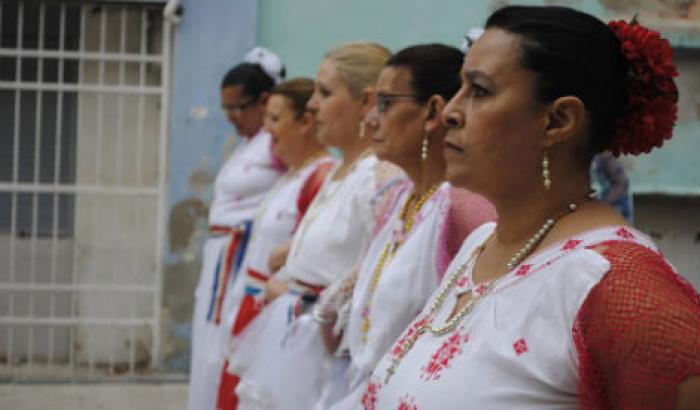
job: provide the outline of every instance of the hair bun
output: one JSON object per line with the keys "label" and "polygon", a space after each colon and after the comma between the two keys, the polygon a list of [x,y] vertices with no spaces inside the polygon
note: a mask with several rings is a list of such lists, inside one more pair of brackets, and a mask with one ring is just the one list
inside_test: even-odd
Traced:
{"label": "hair bun", "polygon": [[678,73],[672,60],[673,51],[668,40],[662,38],[658,32],[641,26],[634,20],[630,23],[621,20],[608,22],[609,26],[620,42],[620,50],[629,65],[626,80],[627,102],[616,122],[616,130],[606,148],[615,155],[648,153],[655,147],[660,147],[666,140],[671,138],[677,115],[678,90],[673,79]]}
{"label": "hair bun", "polygon": [[272,78],[275,84],[279,84],[284,78],[284,67],[279,57],[271,51],[262,47],[255,47],[246,54],[243,61],[248,63],[257,64],[262,68],[264,72]]}

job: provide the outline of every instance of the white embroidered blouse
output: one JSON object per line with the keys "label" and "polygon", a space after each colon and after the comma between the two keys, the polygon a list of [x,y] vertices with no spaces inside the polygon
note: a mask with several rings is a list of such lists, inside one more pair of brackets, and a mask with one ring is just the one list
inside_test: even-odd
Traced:
{"label": "white embroidered blouse", "polygon": [[[486,284],[472,285],[471,274],[475,254],[494,229],[495,224],[489,223],[476,230],[465,242],[446,272],[443,282],[424,310],[405,331],[376,367],[362,401],[363,409],[512,409],[579,409],[577,393],[579,362],[572,329],[578,313],[588,294],[612,266],[605,257],[588,247],[608,241],[631,241],[653,250],[655,246],[649,238],[634,229],[625,227],[608,227],[584,233],[530,256],[518,267],[493,283],[490,291]],[[420,334],[405,355],[401,353],[401,344],[413,337],[430,315],[432,301],[460,265],[471,259],[431,321],[433,327],[444,324],[451,314],[459,296],[469,290],[483,297],[454,330],[441,337],[426,331]],[[398,362],[392,375],[388,370],[393,360]]]}

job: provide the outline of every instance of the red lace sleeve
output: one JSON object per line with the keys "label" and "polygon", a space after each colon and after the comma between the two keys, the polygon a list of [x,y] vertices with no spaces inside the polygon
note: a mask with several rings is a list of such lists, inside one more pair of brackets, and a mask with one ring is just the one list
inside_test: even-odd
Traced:
{"label": "red lace sleeve", "polygon": [[700,296],[684,279],[678,276],[662,256],[640,245],[628,242],[613,241],[604,244],[602,253],[611,263],[611,269],[592,290],[584,302],[578,314],[573,331],[579,358],[579,394],[582,409],[672,409],[675,405],[677,386],[689,376],[700,373]]}

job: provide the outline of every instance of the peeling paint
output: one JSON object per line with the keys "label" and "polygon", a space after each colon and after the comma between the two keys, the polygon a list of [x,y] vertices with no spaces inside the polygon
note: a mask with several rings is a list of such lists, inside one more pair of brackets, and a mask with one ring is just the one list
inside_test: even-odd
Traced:
{"label": "peeling paint", "polygon": [[207,214],[207,206],[200,198],[189,198],[178,203],[171,209],[169,221],[169,226],[170,252],[181,252],[188,248],[188,246],[194,236],[197,226],[201,224],[201,219],[206,222]]}
{"label": "peeling paint", "polygon": [[700,18],[700,0],[599,0],[600,4],[605,8],[616,13],[626,13],[631,14],[638,13],[658,18],[667,19],[692,20]]}
{"label": "peeling paint", "polygon": [[209,111],[207,107],[199,106],[194,106],[190,108],[190,112],[189,114],[190,118],[200,121],[205,119],[209,117]]}
{"label": "peeling paint", "polygon": [[679,101],[678,124],[700,121],[700,54],[697,50],[680,50],[674,54],[674,60],[681,75],[675,80],[680,91],[679,96]]}
{"label": "peeling paint", "polygon": [[641,0],[600,0],[601,5],[606,8],[613,11],[618,12],[624,12],[633,9],[639,9],[642,2]]}
{"label": "peeling paint", "polygon": [[189,181],[189,186],[192,191],[196,193],[202,193],[207,190],[213,185],[215,178],[215,173],[211,170],[207,168],[197,168],[191,175]]}

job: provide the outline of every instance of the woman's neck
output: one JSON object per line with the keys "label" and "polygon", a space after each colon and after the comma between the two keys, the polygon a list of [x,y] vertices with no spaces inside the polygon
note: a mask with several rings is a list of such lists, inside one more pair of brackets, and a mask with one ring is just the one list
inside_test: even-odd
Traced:
{"label": "woman's neck", "polygon": [[342,161],[340,166],[334,176],[335,180],[344,178],[350,170],[361,158],[364,154],[370,150],[371,143],[370,143],[369,139],[359,140],[357,142],[346,147],[339,147],[343,153]]}
{"label": "woman's neck", "polygon": [[551,218],[556,219],[566,214],[569,204],[584,201],[590,192],[590,181],[587,175],[581,175],[577,177],[568,178],[566,184],[562,184],[557,188],[553,187],[551,191],[547,191],[538,185],[529,190],[521,190],[519,196],[509,195],[507,197],[491,199],[498,212],[498,224],[496,230],[496,239],[503,244],[512,244],[527,241],[534,233],[538,231],[544,222]]}
{"label": "woman's neck", "polygon": [[342,162],[342,166],[351,166],[370,146],[371,145],[369,141],[362,140],[358,140],[358,142],[349,146],[341,148],[343,155]]}
{"label": "woman's neck", "polygon": [[433,187],[442,183],[446,178],[446,163],[442,151],[442,139],[434,138],[430,138],[440,143],[431,144],[425,161],[422,161],[419,157],[407,159],[406,164],[400,164],[401,167],[414,185],[414,192],[419,196],[427,192]]}
{"label": "woman's neck", "polygon": [[312,163],[321,158],[329,155],[327,151],[324,146],[318,145],[314,145],[312,146],[308,146],[300,156],[292,163],[288,164],[290,173],[296,172]]}

